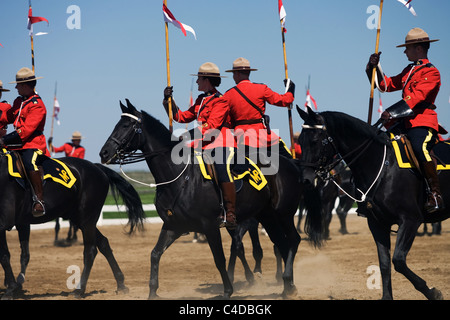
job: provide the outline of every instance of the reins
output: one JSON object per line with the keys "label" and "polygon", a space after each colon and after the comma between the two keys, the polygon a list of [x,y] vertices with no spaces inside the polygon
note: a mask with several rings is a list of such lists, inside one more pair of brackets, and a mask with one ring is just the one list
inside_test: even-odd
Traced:
{"label": "reins", "polygon": [[[359,159],[373,142],[374,140],[374,136],[366,140],[360,145],[343,156],[338,152],[337,148],[334,143],[333,139],[327,133],[327,139],[323,139],[331,143],[335,151],[335,155],[338,155],[338,159],[337,159],[321,169],[316,171],[316,175],[325,181],[330,180],[346,195],[354,201],[360,203],[365,201],[367,196],[374,186],[378,180],[381,175],[385,164],[387,153],[387,147],[388,146],[384,145],[384,153],[380,168],[377,175],[372,183],[365,193],[358,188],[355,189],[361,194],[361,199],[359,200],[353,197],[338,184],[333,177],[333,176],[328,173],[337,166],[340,162],[344,161],[344,170]],[[325,125],[302,125],[302,128],[307,129],[323,130],[323,131],[327,132],[327,129]],[[348,163],[345,163],[344,158],[346,158],[352,155],[357,152],[360,153]],[[316,168],[321,166],[316,163],[304,163],[304,165]],[[325,172],[328,177],[324,178],[322,172]],[[373,127],[376,127],[381,123],[377,122]],[[327,144],[322,141],[323,146]]]}
{"label": "reins", "polygon": [[[158,155],[166,152],[170,150],[170,148],[165,148],[161,150],[143,153],[137,153],[134,151],[130,153],[126,154],[123,151],[122,144],[123,143],[114,138],[110,138],[118,144],[116,153],[112,159],[116,157],[118,158],[121,173],[129,180],[134,182],[151,188],[155,188],[159,186],[164,185],[170,184],[174,182],[180,178],[184,173],[188,167],[191,162],[191,156],[190,154],[185,167],[177,177],[169,181],[154,184],[152,183],[145,183],[134,179],[130,177],[123,171],[122,166],[126,164],[137,163],[148,159],[154,157]],[[133,126],[133,130],[132,134],[130,138],[124,139],[124,142],[132,140],[136,134],[142,134],[142,129],[139,127]],[[143,122],[140,118],[132,114],[126,113],[122,113],[121,116],[128,117],[136,121],[136,123],[140,125]],[[128,144],[125,146],[129,146],[129,142]]]}

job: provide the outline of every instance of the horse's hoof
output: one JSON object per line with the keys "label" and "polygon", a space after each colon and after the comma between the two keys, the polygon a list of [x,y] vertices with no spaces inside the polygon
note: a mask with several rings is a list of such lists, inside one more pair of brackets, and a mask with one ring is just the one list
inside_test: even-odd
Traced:
{"label": "horse's hoof", "polygon": [[124,285],[121,285],[121,286],[117,288],[116,293],[117,294],[128,294],[129,292],[129,288]]}
{"label": "horse's hoof", "polygon": [[13,296],[10,294],[5,293],[1,298],[2,301],[11,300],[13,300]]}
{"label": "horse's hoof", "polygon": [[231,298],[232,293],[224,293],[223,298],[225,300],[230,300]]}
{"label": "horse's hoof", "polygon": [[291,287],[284,290],[282,294],[282,298],[287,300],[296,299],[298,294],[298,291],[294,284]]}
{"label": "horse's hoof", "polygon": [[433,287],[434,288],[431,288],[428,295],[428,299],[431,300],[442,300],[444,299],[442,294],[441,291]]}
{"label": "horse's hoof", "polygon": [[85,298],[85,294],[84,290],[79,289],[75,289],[72,293],[76,298]]}
{"label": "horse's hoof", "polygon": [[21,286],[25,281],[25,274],[21,273],[20,273],[17,278],[16,283],[17,281],[17,284]]}
{"label": "horse's hoof", "polygon": [[155,293],[153,294],[149,294],[148,299],[149,300],[158,300],[161,298]]}

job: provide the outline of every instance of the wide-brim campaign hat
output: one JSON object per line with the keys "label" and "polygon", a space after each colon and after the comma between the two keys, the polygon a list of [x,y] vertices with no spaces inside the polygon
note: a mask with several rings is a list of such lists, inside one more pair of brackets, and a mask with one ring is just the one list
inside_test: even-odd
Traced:
{"label": "wide-brim campaign hat", "polygon": [[17,83],[21,83],[33,81],[38,79],[42,79],[44,77],[36,77],[34,72],[30,69],[25,67],[19,70],[16,75],[16,81],[10,82],[10,84]]}
{"label": "wide-brim campaign hat", "polygon": [[80,132],[78,131],[74,131],[76,132],[73,132],[71,139],[74,140],[81,140],[83,138]]}
{"label": "wide-brim campaign hat", "polygon": [[9,92],[10,90],[9,89],[5,89],[3,88],[3,84],[1,80],[0,81],[0,92]]}
{"label": "wide-brim campaign hat", "polygon": [[423,29],[419,28],[412,28],[408,33],[405,39],[405,43],[397,46],[397,48],[400,47],[404,47],[408,45],[428,42],[429,43],[439,41],[439,39],[430,40],[429,36]]}
{"label": "wide-brim campaign hat", "polygon": [[220,75],[220,71],[217,65],[211,62],[207,62],[201,65],[197,74],[191,74],[192,76],[205,77],[217,77],[224,78],[224,77]]}
{"label": "wide-brim campaign hat", "polygon": [[259,69],[254,69],[250,67],[250,63],[247,59],[240,57],[241,58],[237,58],[233,63],[233,69],[227,70],[226,71],[226,72],[245,71],[256,71]]}

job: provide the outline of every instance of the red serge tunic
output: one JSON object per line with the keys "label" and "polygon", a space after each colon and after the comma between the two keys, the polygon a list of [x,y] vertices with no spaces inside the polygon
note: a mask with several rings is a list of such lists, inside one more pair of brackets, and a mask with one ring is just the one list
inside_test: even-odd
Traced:
{"label": "red serge tunic", "polygon": [[65,152],[66,157],[73,157],[77,158],[84,159],[85,155],[85,148],[81,146],[77,147],[70,143],[65,143],[63,146],[59,147],[55,147],[54,150],[55,153],[61,152]]}
{"label": "red serge tunic", "polygon": [[432,128],[438,132],[438,124],[437,113],[433,110],[437,108],[434,103],[440,88],[441,83],[439,70],[430,64],[428,59],[420,59],[417,63],[407,66],[399,75],[392,77],[386,77],[380,84],[380,88],[390,92],[399,90],[403,90],[402,98],[414,112],[414,116],[404,120],[407,128],[424,126]]}
{"label": "red serge tunic", "polygon": [[[236,84],[240,91],[264,113],[266,109],[265,105],[267,101],[268,104],[284,107],[289,106],[294,100],[293,94],[289,92],[285,94],[279,94],[273,91],[265,84],[256,84],[248,80],[244,80]],[[244,144],[256,148],[270,146],[279,143],[279,138],[273,131],[269,135],[265,126],[261,121],[259,123],[236,125],[234,133],[239,144]],[[233,123],[245,120],[256,120],[261,119],[261,113],[253,107],[234,89],[229,89],[224,96],[228,101],[230,108],[230,114]]]}
{"label": "red serge tunic", "polygon": [[229,107],[226,99],[216,90],[215,90],[206,94],[201,94],[196,100],[194,104],[187,111],[178,111],[178,113],[174,114],[174,120],[180,123],[188,123],[197,120],[199,129],[202,135],[202,139],[196,139],[193,144],[193,148],[198,148],[198,144],[201,142],[202,149],[211,149],[219,147],[236,147],[235,139],[230,129],[230,124]]}
{"label": "red serge tunic", "polygon": [[0,124],[2,127],[10,123],[12,123],[16,131],[20,137],[23,143],[22,147],[17,149],[40,149],[44,154],[48,155],[46,144],[46,139],[43,133],[46,120],[46,108],[40,96],[36,94],[25,100],[21,97],[16,98],[12,107],[1,115]]}

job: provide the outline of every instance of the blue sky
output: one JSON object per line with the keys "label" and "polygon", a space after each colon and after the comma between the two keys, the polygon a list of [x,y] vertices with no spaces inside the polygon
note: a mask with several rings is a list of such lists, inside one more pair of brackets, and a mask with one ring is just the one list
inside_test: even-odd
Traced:
{"label": "blue sky", "polygon": [[[98,153],[120,117],[119,100],[130,99],[136,106],[168,124],[168,119],[161,104],[163,90],[166,85],[165,39],[161,0],[32,0],[33,15],[48,18],[50,25],[43,22],[34,25],[34,31],[50,33],[35,38],[36,75],[45,78],[38,81],[37,90],[46,103],[48,114],[45,135],[50,135],[54,90],[57,81],[61,126],[54,125],[54,143],[58,146],[69,140],[73,131],[80,130],[85,138],[82,143],[87,148],[86,159],[99,163]],[[305,1],[299,0],[283,0],[287,15],[286,41],[289,76],[297,84],[296,103],[303,107],[308,76],[311,75],[311,93],[318,103],[319,111],[332,110],[345,112],[367,121],[370,86],[364,71],[369,56],[375,49],[376,30],[369,30],[366,23],[373,13],[366,11],[370,5],[380,5],[378,0]],[[208,61],[216,63],[222,71],[231,68],[233,60],[241,56],[250,60],[252,67],[260,69],[251,75],[251,81],[265,83],[278,92],[283,92],[284,68],[277,0],[168,0],[168,6],[178,20],[193,27],[198,35],[196,41],[190,33],[186,38],[175,26],[169,25],[171,69],[171,81],[174,88],[174,97],[183,110],[187,108],[192,81],[191,73],[196,73],[201,64]],[[394,47],[403,42],[407,32],[414,27],[420,27],[427,31],[431,38],[441,40],[431,45],[429,58],[441,72],[442,86],[436,102],[439,121],[450,130],[450,63],[447,56],[450,51],[450,21],[447,16],[450,11],[450,0],[412,0],[418,16],[414,16],[396,0],[384,0],[380,47],[383,68],[387,75],[397,75],[408,63],[402,49]],[[0,78],[11,91],[2,96],[11,103],[17,95],[14,85],[8,84],[22,66],[31,67],[30,40],[26,26],[28,0],[0,1],[0,66]],[[287,109],[268,106],[273,128],[278,129],[285,140],[289,140]],[[71,4],[80,7],[80,29],[69,29],[66,21],[72,17],[66,10]],[[387,107],[401,99],[401,92],[382,94],[383,105]],[[234,85],[232,77],[224,78],[218,90],[225,92]],[[294,130],[299,131],[302,121],[294,110]],[[378,93],[375,93],[374,120],[377,116]],[[139,163],[128,168],[147,168]],[[194,98],[199,94],[194,84]],[[185,127],[175,123],[175,128]]]}

